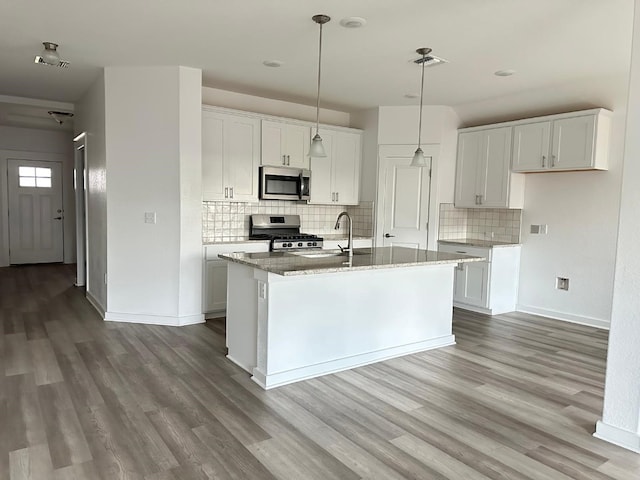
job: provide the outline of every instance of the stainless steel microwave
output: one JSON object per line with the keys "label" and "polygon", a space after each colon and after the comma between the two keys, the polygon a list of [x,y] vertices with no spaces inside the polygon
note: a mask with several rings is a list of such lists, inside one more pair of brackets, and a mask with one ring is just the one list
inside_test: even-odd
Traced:
{"label": "stainless steel microwave", "polygon": [[310,197],[310,178],[311,174],[310,170],[293,168],[265,166],[261,166],[260,171],[259,194],[260,199],[267,200],[308,200]]}

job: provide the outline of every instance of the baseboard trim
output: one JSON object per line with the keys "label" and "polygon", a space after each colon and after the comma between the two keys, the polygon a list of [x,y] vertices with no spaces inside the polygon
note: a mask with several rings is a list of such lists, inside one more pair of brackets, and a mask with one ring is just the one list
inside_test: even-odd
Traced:
{"label": "baseboard trim", "polygon": [[530,314],[538,315],[554,319],[598,328],[602,329],[609,330],[611,322],[591,317],[580,316],[553,310],[540,308],[527,305],[518,304],[516,307],[516,311]]}
{"label": "baseboard trim", "polygon": [[487,315],[492,315],[492,310],[482,307],[480,307],[458,302],[453,302],[453,307],[457,308]]}
{"label": "baseboard trim", "polygon": [[181,316],[166,316],[124,313],[118,312],[106,312],[104,316],[104,321],[130,323],[147,324],[169,326],[184,326],[202,323],[205,323],[204,315],[200,314]]}
{"label": "baseboard trim", "polygon": [[601,420],[599,420],[596,425],[596,430],[593,436],[600,439],[640,454],[640,434],[625,430],[605,423]]}
{"label": "baseboard trim", "polygon": [[99,314],[104,321],[105,318],[105,309],[100,303],[89,291],[85,291],[85,296],[88,301],[94,308]]}
{"label": "baseboard trim", "polygon": [[398,357],[455,344],[455,335],[448,335],[433,339],[415,343],[352,356],[322,363],[267,375],[256,367],[253,371],[252,380],[266,390],[300,381],[346,370]]}

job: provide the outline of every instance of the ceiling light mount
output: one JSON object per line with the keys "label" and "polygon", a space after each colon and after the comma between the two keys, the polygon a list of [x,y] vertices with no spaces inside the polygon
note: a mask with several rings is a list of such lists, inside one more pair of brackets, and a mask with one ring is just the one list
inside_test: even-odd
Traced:
{"label": "ceiling light mount", "polygon": [[422,58],[421,66],[422,66],[420,101],[419,119],[418,140],[418,145],[410,165],[417,167],[424,167],[428,165],[421,146],[422,114],[423,107],[424,87],[424,74],[427,55],[431,53],[432,49],[427,47],[420,47],[416,51]]}
{"label": "ceiling light mount", "polygon": [[74,116],[74,114],[70,112],[56,111],[48,111],[48,113],[59,125],[63,124],[65,120],[70,119]]}
{"label": "ceiling light mount", "polygon": [[353,16],[354,17],[346,17],[339,21],[340,25],[346,28],[350,28],[350,29],[363,27],[367,23],[365,19],[361,17],[357,17]]}
{"label": "ceiling light mount", "polygon": [[43,49],[41,54],[36,56],[34,60],[36,64],[39,64],[51,66],[56,66],[62,68],[66,68],[69,66],[69,62],[60,59],[59,53],[57,52],[58,44],[51,42],[43,42],[44,49]]}
{"label": "ceiling light mount", "polygon": [[312,140],[309,153],[309,157],[327,157],[319,132],[320,97],[321,77],[322,44],[322,37],[323,25],[327,23],[332,19],[328,16],[323,14],[317,14],[312,17],[312,20],[319,25],[319,42],[318,65],[317,91],[316,108],[316,133]]}

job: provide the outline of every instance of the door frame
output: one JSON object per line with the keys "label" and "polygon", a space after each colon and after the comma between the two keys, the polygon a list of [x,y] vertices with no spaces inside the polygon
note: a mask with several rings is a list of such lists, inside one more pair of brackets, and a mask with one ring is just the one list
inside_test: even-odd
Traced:
{"label": "door frame", "polygon": [[[384,216],[386,196],[385,179],[382,173],[382,157],[412,158],[417,145],[378,145],[377,173],[377,184],[374,235],[374,246],[378,247],[383,245]],[[437,239],[436,237],[438,230],[436,225],[438,220],[437,189],[438,182],[433,180],[437,178],[438,161],[440,152],[440,144],[423,144],[422,146],[425,156],[432,157],[431,166],[431,173],[429,181],[429,193],[427,231],[427,248],[431,250],[437,250]]]}
{"label": "door frame", "polygon": [[[0,237],[1,241],[0,258],[0,267],[9,266],[9,211],[8,206],[9,202],[8,193],[8,159],[21,160],[27,160],[49,162],[61,162],[62,168],[63,210],[65,205],[64,201],[66,184],[64,177],[65,163],[67,160],[68,156],[64,154],[13,150],[0,150]],[[67,240],[63,233],[63,243]]]}
{"label": "door frame", "polygon": [[84,132],[74,138],[74,187],[75,209],[76,245],[76,279],[75,286],[88,288],[88,240],[87,227],[88,223],[87,200],[86,178],[87,149],[87,136]]}

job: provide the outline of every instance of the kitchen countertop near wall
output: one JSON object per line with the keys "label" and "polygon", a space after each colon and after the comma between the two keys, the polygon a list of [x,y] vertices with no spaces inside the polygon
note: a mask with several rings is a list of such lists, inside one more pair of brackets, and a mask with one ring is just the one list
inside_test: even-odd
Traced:
{"label": "kitchen countertop near wall", "polygon": [[486,248],[507,247],[511,247],[521,245],[518,243],[505,242],[483,239],[462,238],[460,239],[454,239],[440,240],[437,242],[442,243],[470,246]]}
{"label": "kitchen countertop near wall", "polygon": [[[202,245],[233,244],[250,243],[263,242],[268,245],[269,240],[253,240],[246,236],[239,236],[235,237],[225,237],[220,240],[205,241]],[[326,241],[339,241],[348,239],[348,235],[345,233],[340,233],[338,234],[318,234]],[[353,235],[353,240],[368,240],[372,239],[372,236]]]}
{"label": "kitchen countertop near wall", "polygon": [[439,241],[453,241],[470,245],[480,246],[472,242],[489,242],[486,246],[505,245],[514,245],[520,243],[520,236],[522,209],[490,209],[486,208],[478,209],[455,208],[453,204],[440,204],[439,231]]}

